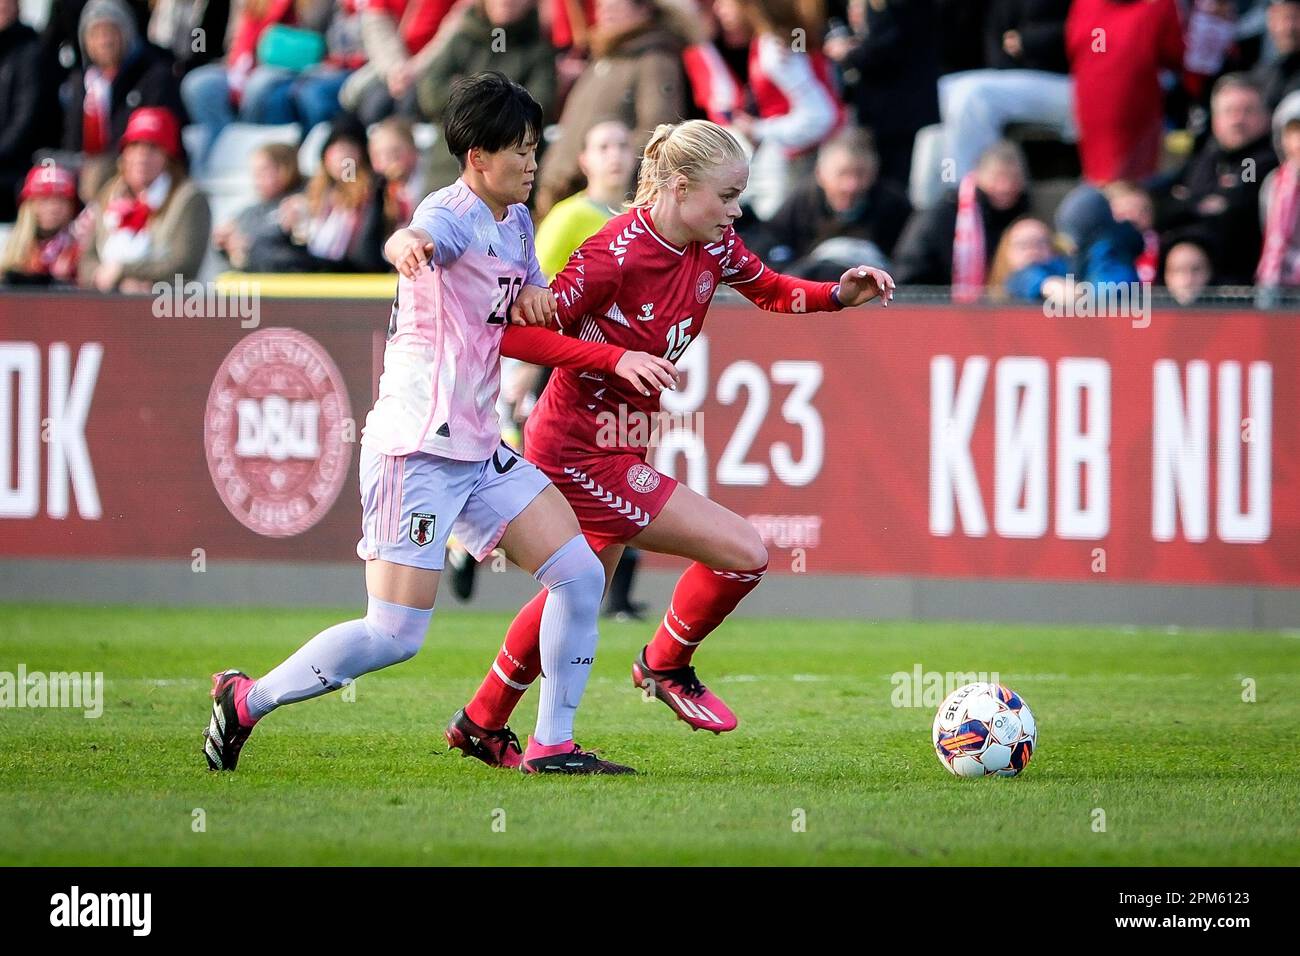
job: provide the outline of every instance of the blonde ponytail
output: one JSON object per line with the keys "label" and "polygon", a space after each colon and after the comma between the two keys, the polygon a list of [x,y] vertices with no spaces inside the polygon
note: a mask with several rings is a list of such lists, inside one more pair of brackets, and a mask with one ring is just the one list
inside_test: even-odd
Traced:
{"label": "blonde ponytail", "polygon": [[656,127],[644,149],[635,196],[630,206],[648,206],[654,203],[660,190],[668,187],[675,175],[684,174],[691,183],[698,183],[707,172],[722,163],[730,161],[746,161],[747,157],[739,142],[725,128],[706,120],[691,120],[676,124],[661,124]]}

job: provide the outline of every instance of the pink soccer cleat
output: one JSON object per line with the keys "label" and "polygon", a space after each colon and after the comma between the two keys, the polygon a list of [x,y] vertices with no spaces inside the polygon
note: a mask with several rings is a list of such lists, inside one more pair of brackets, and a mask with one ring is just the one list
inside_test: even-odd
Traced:
{"label": "pink soccer cleat", "polygon": [[499,730],[489,730],[481,727],[469,718],[463,708],[453,716],[443,734],[451,748],[461,750],[464,756],[475,757],[489,766],[514,769],[519,767],[524,757],[517,737],[507,726]]}
{"label": "pink soccer cleat", "polygon": [[692,665],[668,671],[655,671],[646,664],[646,648],[643,647],[632,667],[633,683],[645,692],[648,700],[651,693],[675,712],[678,718],[689,724],[693,730],[706,729],[718,734],[736,729],[738,719],[722,700],[699,681]]}
{"label": "pink soccer cleat", "polygon": [[247,711],[246,696],[255,682],[242,672],[233,669],[212,674],[213,686],[210,695],[213,701],[209,724],[205,730],[203,752],[210,770],[235,770],[244,744],[247,740],[256,722]]}

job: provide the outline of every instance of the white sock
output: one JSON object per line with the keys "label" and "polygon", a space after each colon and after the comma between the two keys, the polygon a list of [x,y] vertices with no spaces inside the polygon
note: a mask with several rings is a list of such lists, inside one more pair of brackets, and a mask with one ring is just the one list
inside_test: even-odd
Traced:
{"label": "white sock", "polygon": [[539,744],[552,745],[572,741],[575,715],[591,672],[598,640],[597,616],[604,588],[604,569],[580,533],[560,547],[533,575],[548,591],[540,626],[541,681],[537,723],[533,737]]}
{"label": "white sock", "polygon": [[318,634],[273,670],[257,680],[249,691],[246,703],[251,716],[258,719],[281,705],[307,700],[338,689],[362,675],[408,659],[420,649],[432,615],[432,609],[417,609],[389,603],[370,597],[366,618],[335,625]]}

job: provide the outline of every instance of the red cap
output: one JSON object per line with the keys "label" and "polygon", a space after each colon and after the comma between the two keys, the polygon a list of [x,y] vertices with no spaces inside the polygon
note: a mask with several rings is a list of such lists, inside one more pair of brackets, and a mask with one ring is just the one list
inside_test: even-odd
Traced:
{"label": "red cap", "polygon": [[160,107],[142,107],[132,112],[120,142],[121,147],[138,142],[147,142],[159,147],[174,159],[179,159],[181,154],[180,131],[179,124],[176,118],[168,109]]}
{"label": "red cap", "polygon": [[33,197],[50,196],[62,197],[76,202],[77,196],[77,185],[76,178],[70,170],[52,163],[41,163],[29,170],[19,197],[21,202]]}

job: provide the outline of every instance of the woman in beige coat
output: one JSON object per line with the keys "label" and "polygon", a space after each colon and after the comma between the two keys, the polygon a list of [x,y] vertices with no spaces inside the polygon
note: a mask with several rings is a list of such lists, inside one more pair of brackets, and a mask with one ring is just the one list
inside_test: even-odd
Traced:
{"label": "woman in beige coat", "polygon": [[207,249],[211,230],[211,212],[206,198],[187,177],[182,164],[179,125],[173,114],[164,108],[146,107],[132,113],[122,138],[118,172],[102,189],[89,213],[92,222],[79,265],[79,285],[105,292],[150,292],[155,282],[174,282],[176,276],[191,277],[197,274]]}

